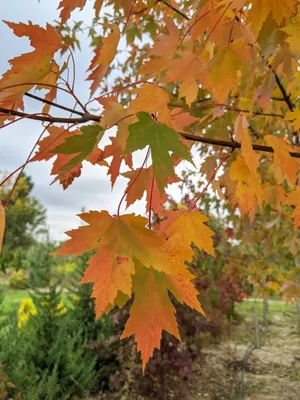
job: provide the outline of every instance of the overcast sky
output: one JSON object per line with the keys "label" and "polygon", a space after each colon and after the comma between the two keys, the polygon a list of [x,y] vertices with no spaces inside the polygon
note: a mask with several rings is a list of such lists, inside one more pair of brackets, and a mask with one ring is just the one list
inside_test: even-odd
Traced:
{"label": "overcast sky", "polygon": [[[53,177],[50,176],[52,162],[37,162],[27,167],[25,171],[32,176],[35,185],[34,194],[47,209],[48,224],[50,231],[51,238],[57,240],[66,239],[64,232],[74,228],[78,225],[80,219],[76,216],[84,206],[85,210],[107,210],[112,214],[116,212],[119,201],[126,185],[126,180],[122,179],[118,180],[112,193],[105,168],[92,166],[88,163],[84,163],[81,177],[75,180],[65,192],[58,182],[50,186]],[[22,121],[0,131],[0,169],[8,172],[12,171],[24,163],[42,128],[40,123],[36,121]],[[37,0],[11,0],[4,2],[1,6],[1,19],[14,22],[31,22],[44,26],[46,22],[51,22],[58,18],[59,12],[56,10],[59,0],[41,0],[39,4]],[[8,60],[23,53],[30,51],[27,38],[19,38],[0,20],[0,75],[9,68]],[[88,45],[88,41],[82,41],[82,51],[76,53],[76,93],[80,99],[87,102],[89,95],[89,83],[84,81],[86,76],[85,72],[91,58],[91,50]],[[93,17],[92,2],[88,2],[88,5],[83,12],[73,12],[72,17],[81,19],[88,25]],[[126,211],[144,214],[144,202],[140,201]],[[36,112],[36,105],[30,100],[26,100],[27,111]],[[60,110],[52,110],[53,115],[60,115]],[[179,194],[173,184],[172,192]],[[101,144],[108,143],[108,135]],[[137,161],[141,160],[141,155],[137,154]],[[64,102],[69,100],[63,99]]]}

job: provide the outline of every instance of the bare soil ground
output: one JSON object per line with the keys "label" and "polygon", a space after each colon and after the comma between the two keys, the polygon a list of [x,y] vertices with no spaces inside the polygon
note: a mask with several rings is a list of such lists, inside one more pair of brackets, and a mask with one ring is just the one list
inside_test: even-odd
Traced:
{"label": "bare soil ground", "polygon": [[[296,311],[290,306],[286,307],[283,301],[270,302],[269,323],[259,334],[259,347],[252,351],[245,368],[243,389],[241,394],[241,370],[242,360],[254,335],[253,322],[253,312],[250,302],[246,307],[242,305],[239,311],[245,320],[231,333],[230,339],[226,339],[217,344],[213,344],[203,350],[204,360],[199,367],[197,373],[198,378],[196,384],[191,392],[191,400],[201,399],[206,400],[238,400],[242,399],[249,400],[300,400],[300,335],[297,331]],[[261,313],[261,307],[259,307],[259,313]]]}

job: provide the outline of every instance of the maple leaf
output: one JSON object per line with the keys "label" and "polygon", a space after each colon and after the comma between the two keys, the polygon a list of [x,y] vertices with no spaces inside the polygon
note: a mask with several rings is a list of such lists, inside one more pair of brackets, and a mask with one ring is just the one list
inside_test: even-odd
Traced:
{"label": "maple leaf", "polygon": [[238,79],[239,71],[243,70],[249,58],[249,49],[247,43],[245,43],[245,37],[231,42],[230,45],[218,51],[208,67],[206,67],[203,73],[199,76],[199,80],[205,88],[211,91],[218,102],[222,103],[227,99],[229,92],[233,93],[238,88],[239,78]]}
{"label": "maple leaf", "polygon": [[2,204],[1,199],[0,202],[0,253],[1,255],[3,239],[5,230],[5,210]]}
{"label": "maple leaf", "polygon": [[71,12],[75,10],[76,8],[80,8],[82,10],[86,3],[86,0],[61,0],[59,4],[58,9],[61,9],[60,15],[61,21],[63,24],[70,18]]}
{"label": "maple leaf", "polygon": [[281,293],[286,302],[290,302],[293,298],[300,299],[300,285],[295,282],[289,280],[285,280],[284,284],[283,285],[280,290]]}
{"label": "maple leaf", "polygon": [[267,18],[270,13],[271,12],[274,19],[279,26],[284,19],[289,17],[295,13],[298,2],[297,0],[267,0],[263,1],[259,0],[247,0],[247,6],[250,2],[252,6],[249,12],[247,22],[251,23],[252,29],[256,35],[258,34]]}
{"label": "maple leaf", "polygon": [[292,24],[290,24],[280,29],[285,32],[290,36],[284,40],[289,44],[291,51],[295,52],[299,58],[300,54],[300,44],[298,39],[300,36],[300,8],[298,5],[298,12]]}
{"label": "maple leaf", "polygon": [[157,114],[157,120],[160,122],[172,127],[172,122],[170,112],[168,107],[169,97],[167,93],[161,88],[154,84],[146,84],[140,89],[136,89],[132,91],[139,96],[130,104],[130,109],[136,113],[140,111],[148,112],[150,114]]}
{"label": "maple leaf", "polygon": [[175,177],[173,161],[169,153],[171,151],[176,155],[181,158],[192,162],[191,156],[187,148],[183,143],[179,134],[175,131],[164,124],[159,123],[153,120],[149,114],[140,111],[137,115],[139,122],[129,126],[129,134],[125,150],[125,153],[131,153],[139,149],[143,149],[149,145],[151,149],[154,176],[159,190],[162,194],[166,185],[167,187],[169,177]]}
{"label": "maple leaf", "polygon": [[[39,83],[41,88],[45,84],[55,84],[58,76],[57,71],[57,65],[52,58],[57,51],[63,47],[61,36],[51,25],[47,24],[46,29],[41,27],[30,22],[27,25],[23,23],[18,24],[4,21],[14,32],[18,37],[28,37],[31,45],[35,50],[29,53],[24,54],[9,61],[11,65],[11,69],[6,72],[2,77],[0,81],[1,100],[15,100],[33,87],[33,82]],[[16,87],[5,89],[6,86],[14,86]],[[16,86],[23,83],[24,85]]]}
{"label": "maple leaf", "polygon": [[125,328],[121,336],[121,340],[134,334],[138,349],[141,353],[143,372],[149,359],[153,354],[155,348],[159,349],[162,335],[162,329],[175,336],[180,341],[180,337],[175,316],[175,308],[171,302],[168,293],[168,282],[164,273],[156,271],[152,268],[146,268],[139,263],[135,266],[136,272],[133,278],[133,290],[135,294],[134,301],[130,310],[130,316],[126,323]]}
{"label": "maple leaf", "polygon": [[275,174],[278,184],[280,184],[283,182],[284,178],[288,178],[289,182],[294,185],[296,181],[296,176],[298,168],[297,167],[297,163],[295,159],[291,157],[290,152],[290,148],[283,138],[279,138],[272,135],[266,135],[265,139],[268,145],[274,149],[274,156]]}
{"label": "maple leaf", "polygon": [[88,69],[91,72],[87,79],[88,80],[92,81],[90,90],[91,92],[91,97],[95,93],[102,79],[106,74],[110,65],[114,58],[116,53],[120,38],[120,31],[117,25],[112,24],[108,26],[111,27],[112,31],[106,38],[103,38],[102,43],[96,48],[94,52],[95,54]]}
{"label": "maple leaf", "polygon": [[239,114],[235,122],[234,127],[234,132],[236,140],[241,143],[241,147],[245,162],[250,171],[255,172],[259,165],[259,160],[257,155],[253,149],[248,127],[249,125],[247,119],[243,114]]}
{"label": "maple leaf", "polygon": [[296,207],[291,216],[294,218],[294,225],[295,229],[299,228],[300,226],[300,191],[299,189],[297,190],[287,194],[286,202],[285,203],[289,205],[292,205]]}
{"label": "maple leaf", "polygon": [[180,303],[184,303],[190,307],[205,315],[205,314],[197,298],[199,293],[192,282],[195,277],[188,269],[185,262],[193,259],[194,252],[190,245],[193,243],[201,250],[205,250],[210,255],[215,256],[212,237],[215,233],[203,223],[208,221],[207,217],[196,211],[192,212],[184,211],[169,211],[162,214],[168,218],[158,225],[158,233],[167,239],[165,243],[164,248],[169,257],[169,261],[171,268],[171,273],[167,278],[169,282],[170,290]]}
{"label": "maple leaf", "polygon": [[156,77],[158,73],[166,69],[169,65],[177,49],[178,42],[179,36],[177,27],[174,23],[170,18],[166,18],[166,27],[168,31],[168,34],[158,35],[152,47],[147,53],[147,56],[156,58],[152,58],[148,61],[140,68],[139,73],[145,75],[149,77]]}
{"label": "maple leaf", "polygon": [[132,161],[132,154],[128,154],[124,155],[124,148],[120,142],[118,135],[117,137],[110,137],[111,144],[105,146],[103,153],[102,158],[105,159],[112,156],[112,160],[109,167],[107,174],[111,176],[111,184],[113,188],[116,180],[120,173],[120,168],[124,159],[126,165],[130,168],[134,167],[133,166]]}
{"label": "maple leaf", "polygon": [[238,155],[236,159],[231,165],[230,170],[230,177],[232,181],[237,181],[237,184],[235,197],[241,211],[242,215],[249,214],[250,220],[252,223],[254,218],[257,203],[262,211],[263,192],[261,185],[261,180],[260,175],[256,172],[250,171],[247,166],[244,159]]}
{"label": "maple leaf", "polygon": [[[151,207],[157,214],[163,210],[163,204],[169,199],[166,193],[161,194],[157,186],[156,180],[154,181],[152,186],[153,174],[153,169],[151,165],[150,167],[146,168],[129,171],[122,174],[124,177],[129,179],[129,181],[126,190],[126,208],[135,203],[135,201],[142,199],[145,191],[146,191],[146,211],[149,212]],[[176,176],[177,177],[169,177],[168,182],[170,184],[180,181],[180,178]]]}
{"label": "maple leaf", "polygon": [[117,124],[117,133],[115,137],[110,137],[111,143],[104,148],[103,159],[110,157],[112,158],[107,174],[111,176],[111,183],[113,188],[116,180],[120,173],[120,168],[123,161],[124,160],[127,166],[132,169],[133,166],[132,161],[132,155],[128,154],[124,155],[124,151],[126,146],[126,142],[128,137],[128,129],[129,125],[133,124],[137,119],[129,109],[125,109],[122,105],[118,103],[116,97],[112,96],[113,97],[101,98],[96,99],[104,108],[104,112],[100,124],[104,129],[108,129]]}
{"label": "maple leaf", "polygon": [[109,305],[113,305],[119,290],[127,296],[131,296],[131,276],[134,272],[134,263],[137,259],[148,268],[152,267],[159,271],[170,272],[170,268],[168,262],[168,258],[163,249],[164,240],[158,236],[155,232],[145,228],[148,219],[133,214],[117,217],[112,217],[105,211],[100,212],[92,211],[93,212],[80,214],[81,219],[88,223],[88,226],[82,226],[75,230],[66,233],[70,238],[54,253],[58,255],[78,255],[91,250],[98,250],[89,262],[89,266],[85,272],[81,283],[94,282],[92,295],[95,299],[95,309],[98,318],[107,308],[110,309]]}
{"label": "maple leaf", "polygon": [[297,110],[291,111],[286,113],[285,119],[288,121],[292,121],[292,123],[293,127],[297,130],[300,129],[300,111],[298,108]]}
{"label": "maple leaf", "polygon": [[191,212],[179,210],[180,211],[167,211],[162,214],[168,218],[160,223],[158,228],[160,233],[166,238],[168,238],[167,242],[173,244],[174,242],[174,247],[182,246],[189,249],[192,242],[201,250],[206,251],[209,255],[215,256],[212,237],[215,233],[207,226],[203,223],[208,221],[209,218],[197,211]]}
{"label": "maple leaf", "polygon": [[[52,168],[51,175],[57,175],[54,181],[59,180],[65,190],[73,181],[73,179],[81,175],[82,161],[85,159],[93,163],[98,162],[98,159],[102,157],[102,152],[96,147],[104,133],[103,128],[98,125],[89,125],[72,131],[68,131],[62,127],[55,127],[53,126],[48,128],[49,135],[39,142],[39,150],[32,161],[48,160],[53,157],[57,156]],[[107,165],[102,160],[102,165]]]}

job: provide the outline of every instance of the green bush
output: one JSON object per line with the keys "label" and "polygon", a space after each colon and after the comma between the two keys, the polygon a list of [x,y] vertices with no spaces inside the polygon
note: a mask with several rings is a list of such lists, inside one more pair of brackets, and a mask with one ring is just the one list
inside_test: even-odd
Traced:
{"label": "green bush", "polygon": [[[4,371],[10,381],[16,385],[17,389],[9,388],[8,394],[11,398],[21,392],[23,400],[65,400],[84,397],[108,387],[110,376],[117,371],[117,361],[115,353],[101,345],[112,333],[112,326],[108,319],[95,320],[94,305],[90,295],[89,285],[78,285],[78,280],[75,292],[62,296],[62,288],[54,284],[49,285],[41,290],[34,290],[31,294],[32,303],[21,305],[16,313],[12,313],[5,321],[5,325],[0,330],[0,360],[5,366]],[[83,264],[76,267],[79,279]]]}
{"label": "green bush", "polygon": [[20,269],[18,271],[14,271],[10,276],[8,281],[9,285],[10,288],[14,289],[23,290],[28,288],[29,286],[29,280],[28,276],[25,271],[26,270]]}

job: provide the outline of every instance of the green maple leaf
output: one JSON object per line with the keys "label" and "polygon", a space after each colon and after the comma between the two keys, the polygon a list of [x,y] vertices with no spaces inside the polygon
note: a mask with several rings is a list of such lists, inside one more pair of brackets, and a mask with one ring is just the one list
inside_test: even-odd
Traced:
{"label": "green maple leaf", "polygon": [[103,128],[97,125],[88,125],[80,128],[82,134],[69,137],[61,144],[51,151],[56,154],[74,155],[75,156],[60,169],[60,174],[56,177],[52,183],[56,182],[61,177],[86,159],[93,151],[96,147],[103,136],[105,132]]}
{"label": "green maple leaf", "polygon": [[125,153],[131,153],[137,150],[143,149],[149,145],[151,149],[154,176],[158,187],[161,193],[163,193],[165,188],[168,184],[168,177],[174,176],[174,164],[170,152],[179,157],[193,163],[190,152],[180,139],[180,135],[174,130],[164,124],[154,121],[148,113],[144,112],[139,112],[137,115],[139,121],[129,126],[129,133],[125,149]]}
{"label": "green maple leaf", "polygon": [[83,160],[91,153],[94,147],[98,144],[102,137],[104,133],[104,129],[102,127],[95,125],[91,125],[89,126],[85,126],[80,129],[83,133],[82,135],[76,135],[69,137],[61,144],[55,148],[52,152],[58,154],[75,154],[80,153]]}
{"label": "green maple leaf", "polygon": [[62,175],[68,171],[75,166],[79,164],[87,158],[92,152],[95,147],[96,147],[103,136],[105,130],[101,127],[96,125],[91,125],[79,128],[84,133],[81,135],[76,135],[69,137],[61,144],[55,148],[52,152],[56,154],[62,154],[69,155],[74,154],[74,156],[62,169]]}

